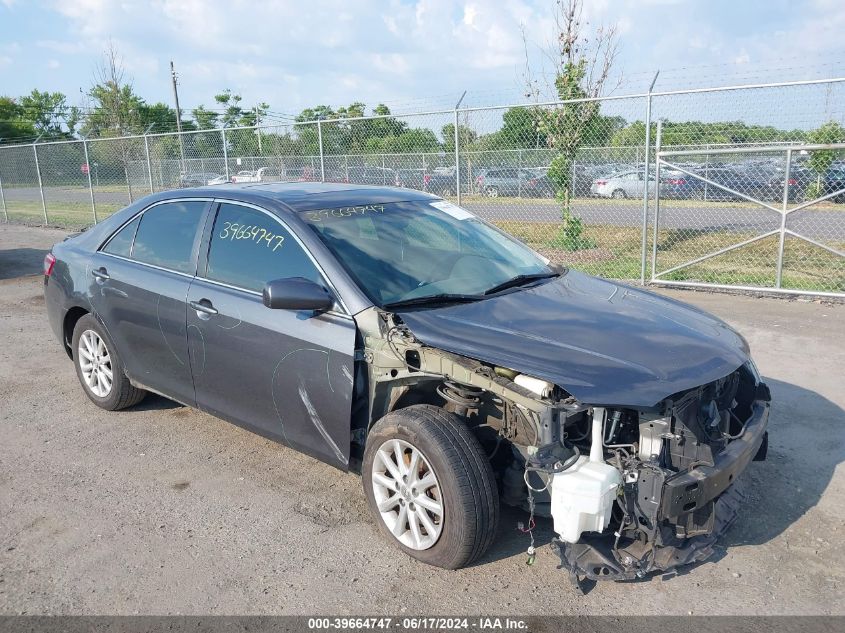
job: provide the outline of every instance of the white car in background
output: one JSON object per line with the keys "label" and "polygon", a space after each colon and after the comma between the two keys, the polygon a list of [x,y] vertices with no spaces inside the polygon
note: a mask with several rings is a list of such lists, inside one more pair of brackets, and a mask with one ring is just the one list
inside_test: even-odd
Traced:
{"label": "white car in background", "polygon": [[278,169],[263,167],[255,171],[241,171],[232,177],[232,182],[239,183],[261,182],[270,181],[277,181],[280,179]]}
{"label": "white car in background", "polygon": [[231,177],[231,182],[236,183],[241,183],[260,182],[261,178],[260,174],[261,170],[255,172],[251,171],[239,171],[238,173]]}

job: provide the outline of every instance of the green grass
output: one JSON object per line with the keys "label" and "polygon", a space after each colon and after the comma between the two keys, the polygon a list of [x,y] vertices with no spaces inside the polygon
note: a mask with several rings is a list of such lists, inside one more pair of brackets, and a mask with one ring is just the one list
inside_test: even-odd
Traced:
{"label": "green grass", "polygon": [[[48,200],[47,207],[48,225],[75,229],[84,227],[93,224],[93,215],[90,202],[72,202],[52,203]],[[32,225],[44,225],[44,212],[40,201],[6,201],[6,208],[9,222],[14,222]],[[96,207],[98,220],[104,219],[125,206],[118,204],[98,203]]]}
{"label": "green grass", "polygon": [[[495,223],[556,263],[608,278],[639,280],[641,270],[641,229],[601,225],[586,225],[583,236],[596,244],[596,248],[572,252],[555,246],[553,239],[559,224],[502,221]],[[767,287],[775,287],[778,235],[765,239],[659,277],[666,280]],[[845,259],[835,255],[797,238],[788,237],[785,242],[782,287],[800,290],[845,292]],[[667,230],[658,233],[658,273],[754,237],[754,233],[725,230]],[[651,231],[648,235],[647,279],[651,270]],[[827,245],[839,250],[845,250],[845,242],[834,242]]]}

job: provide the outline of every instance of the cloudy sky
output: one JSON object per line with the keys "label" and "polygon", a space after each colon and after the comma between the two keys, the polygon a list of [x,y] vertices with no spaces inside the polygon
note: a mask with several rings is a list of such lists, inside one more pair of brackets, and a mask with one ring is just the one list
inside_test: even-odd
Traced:
{"label": "cloudy sky", "polygon": [[[110,39],[120,51],[137,91],[148,101],[171,101],[169,60],[176,62],[183,108],[213,104],[213,94],[227,87],[242,94],[246,105],[265,100],[274,112],[288,115],[314,104],[339,105],[360,100],[372,106],[381,101],[401,112],[450,107],[465,89],[471,106],[520,101],[525,60],[521,28],[527,33],[531,65],[540,70],[543,50],[554,35],[552,15],[555,0],[314,0],[310,2],[255,0],[0,0],[0,94],[22,95],[34,88],[63,91],[76,103],[91,84],[95,64]],[[658,88],[667,89],[786,79],[818,78],[845,74],[845,1],[836,0],[586,0],[586,17],[592,24],[616,23],[620,34],[620,53],[616,67],[624,79],[616,93],[635,92],[646,88],[655,69],[662,69]]]}

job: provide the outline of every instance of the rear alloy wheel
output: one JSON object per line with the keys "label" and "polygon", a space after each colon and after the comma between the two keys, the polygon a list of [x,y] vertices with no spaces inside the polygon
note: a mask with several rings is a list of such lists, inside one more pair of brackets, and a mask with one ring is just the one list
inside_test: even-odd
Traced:
{"label": "rear alloy wheel", "polygon": [[124,373],[123,366],[115,347],[102,325],[90,314],[86,314],[77,321],[73,334],[72,343],[73,358],[79,380],[87,396],[96,404],[105,410],[117,410],[131,406],[141,401],[146,394],[144,390],[134,387]]}
{"label": "rear alloy wheel", "polygon": [[486,194],[488,197],[495,198],[499,196],[499,191],[497,187],[493,186],[490,186],[486,188]]}
{"label": "rear alloy wheel", "polygon": [[373,426],[368,435],[362,470],[363,485],[370,509],[382,533],[411,557],[438,567],[456,569],[470,564],[485,552],[496,534],[499,512],[499,496],[492,468],[478,440],[458,416],[431,405],[414,405],[388,414]]}
{"label": "rear alloy wheel", "polygon": [[611,197],[615,199],[625,199],[626,197],[625,191],[621,189],[617,189],[612,192]]}
{"label": "rear alloy wheel", "polygon": [[84,384],[96,396],[100,398],[106,398],[111,391],[113,384],[113,374],[111,360],[108,349],[99,334],[93,330],[85,330],[81,335],[77,349],[79,360],[79,364]]}

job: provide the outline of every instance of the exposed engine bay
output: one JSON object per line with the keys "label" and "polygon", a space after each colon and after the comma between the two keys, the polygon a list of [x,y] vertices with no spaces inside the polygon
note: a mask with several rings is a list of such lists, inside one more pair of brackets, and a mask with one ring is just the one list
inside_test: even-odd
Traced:
{"label": "exposed engine bay", "polygon": [[765,460],[770,394],[751,361],[712,382],[668,396],[653,406],[632,408],[612,403],[582,403],[558,384],[421,344],[396,314],[374,311],[358,324],[365,336],[361,365],[368,376],[368,420],[374,420],[394,409],[420,403],[436,404],[463,417],[486,449],[498,481],[502,502],[529,511],[527,532],[533,528],[534,516],[551,517],[557,536],[551,545],[574,580],[626,580],[706,559],[713,553],[713,545],[732,523],[742,499],[733,483],[752,460]]}

